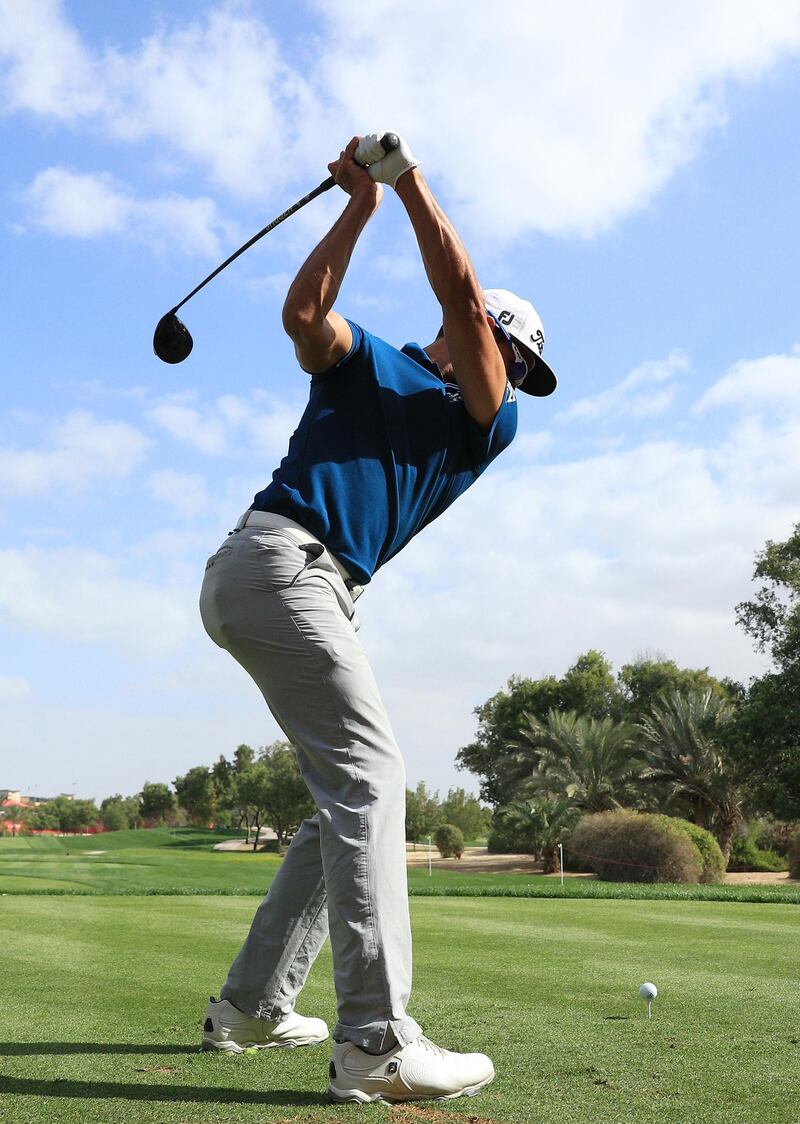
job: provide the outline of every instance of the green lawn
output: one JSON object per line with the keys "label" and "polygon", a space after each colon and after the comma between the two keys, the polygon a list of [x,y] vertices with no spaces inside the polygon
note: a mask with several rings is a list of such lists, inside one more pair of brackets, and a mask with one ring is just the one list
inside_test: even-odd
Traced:
{"label": "green lawn", "polygon": [[[110,832],[91,836],[28,836],[0,839],[0,892],[59,890],[102,893],[162,891],[185,892],[193,890],[256,893],[264,892],[280,863],[279,855],[267,854],[213,852],[213,844],[236,835],[183,827],[173,832],[166,828],[137,831]],[[103,855],[90,855],[90,851],[105,851]]]}
{"label": "green lawn", "polygon": [[[414,897],[415,989],[411,1011],[434,1039],[453,1048],[486,1050],[494,1058],[498,1079],[476,1098],[405,1111],[383,1106],[332,1108],[325,1103],[327,1047],[229,1057],[197,1051],[206,996],[216,991],[257,905],[257,897],[6,896],[0,899],[3,1005],[0,1057],[0,1120],[38,1124],[55,1121],[256,1122],[263,1124],[359,1120],[448,1124],[470,1120],[581,1124],[599,1121],[752,1124],[795,1124],[800,1117],[800,1010],[798,981],[799,911],[793,906],[686,902]],[[330,955],[325,949],[304,993],[301,1009],[334,1020]],[[661,988],[651,1024],[636,991],[645,978]]]}
{"label": "green lawn", "polygon": [[[0,839],[0,893],[200,894],[264,894],[281,860],[276,854],[213,852],[213,844],[229,836],[205,829],[183,828],[117,832],[87,837],[21,837]],[[557,879],[527,874],[463,873],[435,869],[431,878],[424,867],[409,868],[409,888],[412,895],[439,895],[604,898],[630,897],[790,903],[800,904],[800,885],[776,886],[635,886],[568,879],[562,891]],[[93,856],[90,851],[105,851]]]}

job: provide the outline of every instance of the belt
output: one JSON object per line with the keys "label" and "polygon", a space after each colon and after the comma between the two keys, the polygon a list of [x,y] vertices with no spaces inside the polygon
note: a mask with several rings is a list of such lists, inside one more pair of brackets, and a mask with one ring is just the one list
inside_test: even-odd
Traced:
{"label": "belt", "polygon": [[249,509],[239,518],[235,527],[237,531],[249,527],[284,530],[289,533],[290,537],[300,545],[312,543],[322,546],[350,591],[361,588],[334,554],[301,525],[287,517],[272,512]]}

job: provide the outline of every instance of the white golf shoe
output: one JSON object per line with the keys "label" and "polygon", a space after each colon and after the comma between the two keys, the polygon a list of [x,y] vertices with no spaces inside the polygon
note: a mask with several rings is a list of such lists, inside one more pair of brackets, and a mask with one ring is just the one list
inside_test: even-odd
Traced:
{"label": "white golf shoe", "polygon": [[482,1053],[461,1054],[442,1049],[422,1036],[404,1046],[397,1046],[387,1053],[377,1056],[365,1052],[351,1042],[334,1043],[329,1072],[329,1095],[332,1101],[366,1103],[381,1100],[391,1103],[429,1099],[441,1100],[473,1095],[493,1080],[495,1073],[491,1060]]}
{"label": "white golf shoe", "polygon": [[289,1048],[307,1045],[319,1045],[328,1038],[328,1026],[322,1019],[301,1016],[294,1011],[281,1020],[266,1020],[249,1016],[226,1000],[217,1000],[211,996],[207,1009],[204,1025],[203,1050],[215,1049],[226,1052],[241,1053],[248,1049]]}

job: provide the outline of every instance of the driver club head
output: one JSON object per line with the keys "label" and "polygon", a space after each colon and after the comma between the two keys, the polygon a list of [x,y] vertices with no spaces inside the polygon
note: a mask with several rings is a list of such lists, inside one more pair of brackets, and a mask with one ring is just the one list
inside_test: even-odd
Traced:
{"label": "driver club head", "polygon": [[153,350],[157,357],[168,364],[177,364],[186,359],[192,350],[193,342],[191,335],[186,327],[173,311],[164,315],[157,324],[153,339]]}

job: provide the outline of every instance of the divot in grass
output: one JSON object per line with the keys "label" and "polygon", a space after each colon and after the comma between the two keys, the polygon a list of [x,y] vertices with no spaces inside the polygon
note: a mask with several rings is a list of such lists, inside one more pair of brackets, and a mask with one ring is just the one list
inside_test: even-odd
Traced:
{"label": "divot in grass", "polygon": [[466,1116],[462,1113],[447,1112],[422,1105],[389,1105],[389,1112],[391,1124],[417,1124],[421,1121],[427,1124],[505,1124],[500,1120],[471,1114]]}

